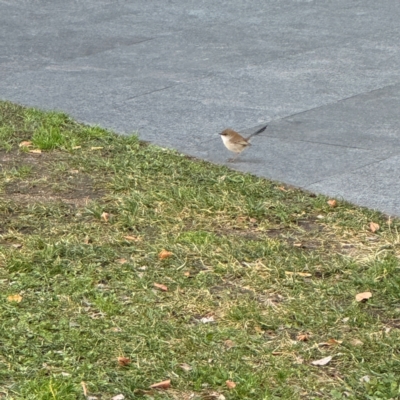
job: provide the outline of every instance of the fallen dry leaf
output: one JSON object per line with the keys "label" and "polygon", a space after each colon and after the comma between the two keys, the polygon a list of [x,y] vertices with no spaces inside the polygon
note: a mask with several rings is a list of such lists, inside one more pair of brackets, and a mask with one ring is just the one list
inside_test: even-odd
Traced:
{"label": "fallen dry leaf", "polygon": [[159,382],[151,385],[150,388],[157,389],[167,389],[171,387],[171,380],[164,380],[166,381]]}
{"label": "fallen dry leaf", "polygon": [[287,189],[284,188],[286,187],[280,186],[278,187],[277,188],[282,191],[287,192]]}
{"label": "fallen dry leaf", "polygon": [[205,323],[203,324],[214,322],[214,317],[212,316],[208,316],[210,317],[204,317],[200,319],[200,322]]}
{"label": "fallen dry leaf", "polygon": [[179,365],[180,368],[185,371],[188,372],[192,370],[192,368],[189,364],[185,363],[183,363]]}
{"label": "fallen dry leaf", "polygon": [[168,287],[166,285],[155,283],[153,283],[153,286],[158,289],[162,291],[168,291]]}
{"label": "fallen dry leaf", "polygon": [[123,258],[119,259],[117,259],[116,262],[120,264],[124,264],[127,263],[127,260]]}
{"label": "fallen dry leaf", "polygon": [[103,212],[101,215],[101,219],[102,219],[106,222],[110,221],[109,220],[110,214],[106,212]]}
{"label": "fallen dry leaf", "polygon": [[141,238],[137,236],[133,236],[129,235],[128,236],[124,236],[125,239],[129,241],[133,241],[137,242],[141,240]]}
{"label": "fallen dry leaf", "polygon": [[125,398],[126,397],[122,394],[119,394],[111,398],[111,400],[124,400]]}
{"label": "fallen dry leaf", "polygon": [[29,153],[37,154],[41,154],[42,151],[39,149],[32,149],[34,150],[29,150]]}
{"label": "fallen dry leaf", "polygon": [[330,339],[326,342],[318,343],[318,346],[332,346],[341,344],[344,341],[337,340],[332,338]]}
{"label": "fallen dry leaf", "polygon": [[84,396],[87,397],[87,393],[88,393],[86,385],[87,384],[83,381],[81,381],[81,384],[83,391]]}
{"label": "fallen dry leaf", "polygon": [[17,249],[22,248],[22,244],[21,244],[15,243],[17,244],[12,244],[12,248],[13,247]]}
{"label": "fallen dry leaf", "polygon": [[117,360],[119,365],[122,366],[126,366],[130,364],[131,362],[131,360],[129,358],[125,357],[118,357]]}
{"label": "fallen dry leaf", "polygon": [[13,294],[15,295],[9,295],[7,298],[8,301],[11,302],[15,302],[20,303],[22,300],[22,296],[18,294]]}
{"label": "fallen dry leaf", "polygon": [[190,277],[190,272],[184,272],[184,276],[189,277]]}
{"label": "fallen dry leaf", "polygon": [[297,336],[297,340],[300,341],[304,341],[304,342],[309,340],[310,337],[309,334],[300,334]]}
{"label": "fallen dry leaf", "polygon": [[322,359],[311,362],[312,365],[319,366],[323,366],[327,364],[332,360],[332,356],[327,356],[329,357],[326,357]]}
{"label": "fallen dry leaf", "polygon": [[159,254],[159,256],[158,254],[159,259],[165,259],[173,255],[173,253],[166,250],[162,250]]}
{"label": "fallen dry leaf", "polygon": [[329,345],[330,346],[342,344],[343,341],[334,339],[335,338],[330,338],[327,342]]}
{"label": "fallen dry leaf", "polygon": [[236,387],[236,383],[230,380],[228,380],[225,382],[227,387],[229,388],[227,389],[234,389]]}
{"label": "fallen dry leaf", "polygon": [[337,206],[337,203],[335,199],[331,199],[327,201],[327,204],[331,207],[333,208]]}
{"label": "fallen dry leaf", "polygon": [[234,342],[232,340],[228,339],[224,341],[224,343],[225,347],[229,349],[235,346]]}
{"label": "fallen dry leaf", "polygon": [[370,382],[370,376],[368,375],[366,375],[362,377],[358,380],[361,382]]}
{"label": "fallen dry leaf", "polygon": [[271,353],[274,357],[275,356],[282,355],[283,353],[284,352],[275,351]]}
{"label": "fallen dry leaf", "polygon": [[299,272],[285,271],[285,275],[290,276],[299,275],[297,276],[306,277],[311,277],[312,275],[311,273]]}
{"label": "fallen dry leaf", "polygon": [[361,340],[357,339],[352,339],[349,343],[354,346],[362,346],[364,344]]}
{"label": "fallen dry leaf", "polygon": [[370,229],[372,233],[374,233],[380,229],[380,225],[376,223],[372,222],[370,222]]}
{"label": "fallen dry leaf", "polygon": [[372,293],[370,292],[361,292],[363,293],[358,293],[355,297],[356,301],[359,302],[365,302],[370,298],[372,297]]}
{"label": "fallen dry leaf", "polygon": [[19,145],[19,147],[30,147],[32,146],[32,142],[30,141],[22,141]]}

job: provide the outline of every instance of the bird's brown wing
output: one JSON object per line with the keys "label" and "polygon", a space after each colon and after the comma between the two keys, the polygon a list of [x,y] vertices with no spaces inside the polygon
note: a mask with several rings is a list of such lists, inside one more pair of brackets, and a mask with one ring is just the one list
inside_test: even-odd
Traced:
{"label": "bird's brown wing", "polygon": [[233,139],[232,142],[236,144],[244,146],[248,146],[249,144],[246,140],[242,139]]}

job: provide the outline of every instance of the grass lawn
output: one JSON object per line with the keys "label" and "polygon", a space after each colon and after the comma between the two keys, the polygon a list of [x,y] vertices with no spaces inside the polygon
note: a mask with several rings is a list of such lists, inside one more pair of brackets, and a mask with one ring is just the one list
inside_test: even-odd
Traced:
{"label": "grass lawn", "polygon": [[[197,400],[250,399],[400,399],[400,253],[399,220],[337,200],[336,206],[326,198],[237,172],[138,141],[135,136],[120,137],[100,128],[80,125],[61,113],[46,113],[0,101],[0,399],[160,399]],[[151,384],[170,380],[170,388],[150,389]],[[373,297],[364,302],[355,300],[358,293],[371,292]],[[326,365],[311,364],[330,356]]]}

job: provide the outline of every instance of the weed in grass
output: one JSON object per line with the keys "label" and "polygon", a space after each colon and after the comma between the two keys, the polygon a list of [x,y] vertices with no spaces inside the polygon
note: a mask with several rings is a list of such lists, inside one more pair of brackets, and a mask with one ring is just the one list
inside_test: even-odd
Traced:
{"label": "weed in grass", "polygon": [[[332,208],[325,198],[243,174],[139,142],[136,137],[117,136],[100,128],[80,125],[64,114],[43,112],[4,102],[0,103],[0,202],[0,285],[2,296],[0,304],[0,394],[7,399],[54,399],[83,398],[82,380],[90,396],[107,399],[122,392],[126,399],[143,398],[199,399],[216,398],[222,394],[227,399],[385,399],[398,398],[400,306],[399,294],[399,221],[340,201]],[[171,378],[171,389],[149,392],[150,385]],[[18,147],[26,139],[43,152],[35,155]],[[356,302],[355,294],[371,290],[372,296],[366,303]],[[316,367],[311,362],[331,355],[332,359],[326,366]],[[119,366],[118,357],[130,358],[129,365]],[[380,229],[373,234],[369,222],[379,223]],[[158,256],[163,249],[173,254],[165,258]],[[21,302],[7,300],[15,295],[21,296]],[[229,390],[227,379],[237,385]],[[307,335],[307,341],[298,340],[299,335]],[[155,283],[169,290],[158,290]]]}

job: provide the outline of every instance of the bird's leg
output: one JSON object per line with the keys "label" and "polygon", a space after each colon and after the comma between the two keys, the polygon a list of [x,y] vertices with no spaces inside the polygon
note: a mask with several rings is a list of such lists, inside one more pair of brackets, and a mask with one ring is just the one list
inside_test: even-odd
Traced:
{"label": "bird's leg", "polygon": [[235,157],[228,159],[228,162],[235,162],[238,158],[240,156],[241,152],[237,152]]}

